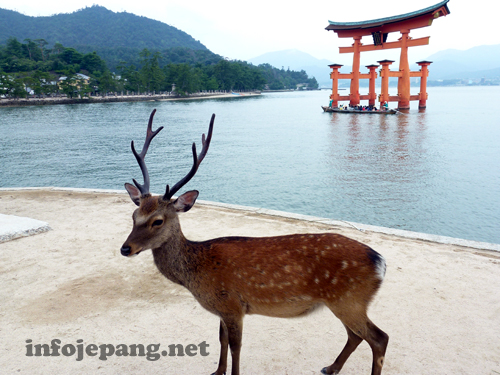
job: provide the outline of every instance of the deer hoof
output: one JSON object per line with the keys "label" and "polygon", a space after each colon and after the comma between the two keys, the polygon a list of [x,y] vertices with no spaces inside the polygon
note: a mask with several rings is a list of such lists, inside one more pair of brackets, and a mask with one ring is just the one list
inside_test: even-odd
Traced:
{"label": "deer hoof", "polygon": [[324,367],[321,371],[322,374],[329,375],[335,375],[339,374],[339,371],[337,371],[329,372],[328,367]]}

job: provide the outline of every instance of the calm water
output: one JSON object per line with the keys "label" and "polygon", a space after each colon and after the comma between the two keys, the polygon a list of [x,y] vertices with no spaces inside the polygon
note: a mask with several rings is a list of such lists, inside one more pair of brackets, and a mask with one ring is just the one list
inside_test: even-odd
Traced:
{"label": "calm water", "polygon": [[141,149],[149,114],[157,107],[154,128],[162,125],[166,127],[154,140],[146,159],[150,172],[152,192],[162,193],[166,183],[173,184],[187,173],[192,163],[190,145],[195,140],[200,147],[201,132],[206,132],[211,114],[216,113],[214,136],[210,150],[197,175],[181,192],[191,188],[201,190],[200,199],[275,209],[330,218],[489,242],[500,243],[500,124],[497,107],[500,99],[500,87],[429,88],[428,108],[423,114],[412,108],[409,114],[394,116],[357,115],[323,113],[320,106],[328,103],[328,91],[265,94],[259,97],[172,102],[156,102],[70,105],[0,109],[0,187],[50,186],[123,189],[123,183],[135,178],[142,182],[142,175],[130,150],[130,141],[134,139]]}

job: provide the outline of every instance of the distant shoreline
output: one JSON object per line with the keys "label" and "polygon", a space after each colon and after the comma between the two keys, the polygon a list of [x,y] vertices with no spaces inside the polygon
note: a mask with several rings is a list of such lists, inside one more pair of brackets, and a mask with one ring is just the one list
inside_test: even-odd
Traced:
{"label": "distant shoreline", "polygon": [[229,98],[231,97],[238,98],[261,95],[260,91],[252,92],[222,92],[200,93],[190,94],[184,97],[166,94],[136,95],[118,95],[102,97],[71,98],[63,97],[32,98],[10,99],[0,99],[0,107],[10,107],[33,106],[49,105],[68,104],[108,103],[121,102],[165,101],[175,101],[200,99]]}

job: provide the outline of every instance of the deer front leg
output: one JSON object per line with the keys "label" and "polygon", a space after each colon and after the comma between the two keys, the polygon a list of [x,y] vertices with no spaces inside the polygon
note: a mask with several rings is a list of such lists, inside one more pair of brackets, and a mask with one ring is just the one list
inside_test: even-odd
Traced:
{"label": "deer front leg", "polygon": [[218,369],[212,375],[226,375],[227,365],[228,343],[229,343],[228,338],[228,333],[227,328],[224,323],[222,319],[220,321],[219,339],[221,347]]}
{"label": "deer front leg", "polygon": [[232,317],[228,319],[224,319],[224,322],[227,328],[228,333],[228,337],[229,347],[231,351],[232,362],[231,375],[239,375],[239,366],[242,336],[243,322],[242,317]]}
{"label": "deer front leg", "polygon": [[344,325],[348,335],[348,340],[344,348],[340,354],[332,365],[324,368],[321,371],[322,374],[339,374],[344,364],[349,357],[362,341],[363,339],[355,334],[351,329]]}

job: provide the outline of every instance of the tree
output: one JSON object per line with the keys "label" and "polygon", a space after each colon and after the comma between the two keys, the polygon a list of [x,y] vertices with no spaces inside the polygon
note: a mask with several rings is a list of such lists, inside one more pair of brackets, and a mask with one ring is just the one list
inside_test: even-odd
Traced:
{"label": "tree", "polygon": [[144,48],[140,54],[142,67],[140,73],[143,87],[148,91],[159,91],[164,84],[165,76],[163,72],[160,67],[160,60],[161,56],[159,52],[151,53],[148,49]]}
{"label": "tree", "polygon": [[86,70],[90,73],[100,72],[104,72],[106,69],[106,65],[104,61],[98,56],[96,52],[91,52],[93,53],[89,53],[85,54],[81,60],[80,67],[81,69]]}
{"label": "tree", "polygon": [[27,42],[26,47],[26,48],[28,51],[29,56],[30,60],[33,60],[32,55],[32,49],[33,51],[35,46],[36,48],[36,45],[31,39],[27,38],[23,40],[26,42]]}
{"label": "tree", "polygon": [[6,47],[6,53],[7,57],[14,57],[21,58],[23,57],[22,50],[22,44],[15,38],[10,38],[8,39]]}
{"label": "tree", "polygon": [[99,75],[96,75],[97,83],[98,83],[99,91],[103,96],[107,94],[108,92],[113,91],[116,89],[116,85],[113,77],[110,71],[106,69],[106,71]]}
{"label": "tree", "polygon": [[78,95],[77,80],[77,79],[76,75],[72,74],[65,77],[61,77],[59,83],[59,85],[63,93],[67,95],[70,99]]}
{"label": "tree", "polygon": [[31,74],[31,87],[36,95],[44,95],[52,93],[55,90],[54,85],[51,84],[52,77],[49,72],[36,71]]}
{"label": "tree", "polygon": [[7,97],[18,98],[23,98],[27,97],[27,94],[23,80],[21,77],[16,77],[15,74],[0,73],[0,92]]}
{"label": "tree", "polygon": [[61,60],[68,64],[80,64],[83,58],[83,55],[73,48],[64,48],[63,52],[60,55]]}
{"label": "tree", "polygon": [[45,61],[45,56],[44,52],[45,46],[49,43],[44,39],[35,39],[34,42],[38,43],[38,45],[40,49],[42,57],[42,60]]}

